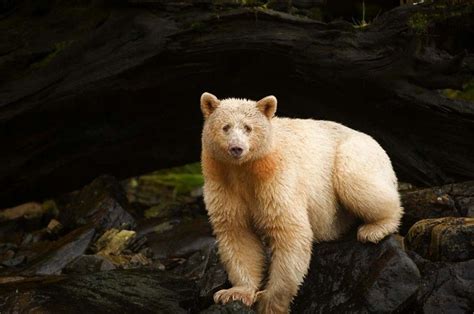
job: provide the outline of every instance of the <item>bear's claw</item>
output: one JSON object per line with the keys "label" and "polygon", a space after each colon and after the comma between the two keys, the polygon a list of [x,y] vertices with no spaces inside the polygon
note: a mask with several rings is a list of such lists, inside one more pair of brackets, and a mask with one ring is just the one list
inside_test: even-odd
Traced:
{"label": "bear's claw", "polygon": [[220,290],[214,294],[214,303],[220,303],[225,304],[229,302],[238,300],[250,307],[255,303],[256,297],[255,292],[246,288],[238,287],[232,287],[234,288]]}

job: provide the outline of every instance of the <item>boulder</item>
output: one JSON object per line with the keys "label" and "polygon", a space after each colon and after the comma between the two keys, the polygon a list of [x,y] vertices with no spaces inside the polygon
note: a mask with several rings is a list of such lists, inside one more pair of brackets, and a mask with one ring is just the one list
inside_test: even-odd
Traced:
{"label": "boulder", "polygon": [[124,191],[119,182],[114,178],[110,176],[100,176],[84,187],[78,192],[60,213],[59,220],[64,227],[71,228],[83,225],[91,225],[98,231],[98,235],[102,234],[105,230],[113,228],[120,229],[133,229],[136,225],[136,221],[128,211],[129,204]]}
{"label": "boulder", "polygon": [[77,258],[71,262],[63,269],[63,273],[68,274],[87,274],[102,271],[112,270],[116,268],[114,264],[109,261],[104,257],[97,255],[82,255]]}
{"label": "boulder", "polygon": [[216,304],[211,306],[207,309],[200,312],[200,313],[205,314],[256,314],[256,312],[245,305],[242,302],[238,301],[234,301],[224,305]]}
{"label": "boulder", "polygon": [[355,235],[349,239],[338,242],[320,243],[314,246],[310,270],[292,306],[292,313],[324,313],[367,312],[388,313],[404,310],[410,299],[416,292],[419,286],[420,274],[416,265],[400,247],[399,243],[392,235],[377,244],[363,244],[355,240]]}
{"label": "boulder", "polygon": [[189,313],[195,306],[195,288],[193,283],[156,270],[142,269],[140,270],[117,270],[67,276],[34,277],[21,280],[13,280],[0,286],[0,296],[2,300],[0,307],[0,313],[28,313],[32,311],[44,313],[122,313],[126,312],[135,313]]}
{"label": "boulder", "polygon": [[417,221],[428,218],[455,217],[474,217],[474,181],[459,183],[414,190],[402,191],[401,196],[402,203],[405,210],[400,231],[402,234],[406,234],[412,225],[414,225]]}
{"label": "boulder", "polygon": [[213,297],[214,293],[221,289],[225,289],[231,286],[228,280],[227,274],[222,264],[220,263],[216,243],[214,242],[191,255],[184,263],[173,269],[173,273],[183,276],[196,282],[197,291],[198,295],[200,308],[205,308],[214,304]]}
{"label": "boulder", "polygon": [[474,260],[455,263],[437,262],[432,262],[422,258],[415,253],[408,252],[419,268],[422,275],[419,290],[409,308],[411,312],[431,314],[429,313],[473,313],[474,309]]}
{"label": "boulder", "polygon": [[95,230],[89,226],[84,226],[73,231],[56,241],[39,243],[30,247],[24,249],[28,251],[39,251],[38,255],[33,255],[33,259],[29,261],[25,268],[21,270],[21,275],[44,275],[61,274],[64,267],[78,257],[84,254],[89,247],[95,234]]}
{"label": "boulder", "polygon": [[406,249],[414,251],[423,257],[435,261],[462,261],[474,259],[474,218],[467,218],[448,217],[444,218],[430,219],[421,220],[411,227],[406,237],[404,238]]}
{"label": "boulder", "polygon": [[212,236],[212,229],[206,216],[199,215],[195,217],[187,217],[167,219],[149,219],[144,221],[137,227],[137,236],[146,236],[150,247],[157,258],[187,257],[211,244],[216,240]]}

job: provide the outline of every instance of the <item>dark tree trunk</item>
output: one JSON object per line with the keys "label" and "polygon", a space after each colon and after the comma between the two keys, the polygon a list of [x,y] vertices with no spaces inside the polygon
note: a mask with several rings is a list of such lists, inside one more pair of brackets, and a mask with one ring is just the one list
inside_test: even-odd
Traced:
{"label": "dark tree trunk", "polygon": [[212,1],[178,6],[159,6],[160,1],[124,1],[122,6],[99,5],[77,6],[59,3],[51,8],[39,10],[26,4],[15,7],[0,19],[0,70],[2,74],[0,92],[0,186],[0,208],[20,201],[75,189],[102,173],[125,177],[156,169],[199,160],[201,119],[198,100],[203,91],[213,92],[220,97],[236,96],[256,99],[273,93],[279,100],[279,115],[334,120],[373,135],[391,156],[400,179],[421,185],[439,184],[474,178],[474,104],[446,98],[437,90],[447,88],[459,88],[472,74],[474,63],[472,43],[462,38],[472,38],[474,19],[472,5],[449,6],[435,5],[403,7],[385,13],[363,30],[345,22],[326,23],[258,7],[213,6]]}

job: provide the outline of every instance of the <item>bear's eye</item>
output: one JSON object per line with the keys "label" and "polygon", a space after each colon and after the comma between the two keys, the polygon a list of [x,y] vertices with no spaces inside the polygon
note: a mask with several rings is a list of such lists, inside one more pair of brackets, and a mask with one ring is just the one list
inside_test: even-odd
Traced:
{"label": "bear's eye", "polygon": [[244,125],[244,128],[247,133],[250,133],[252,130],[252,128],[248,125]]}
{"label": "bear's eye", "polygon": [[225,132],[229,131],[230,127],[230,125],[228,124],[223,127],[223,131]]}

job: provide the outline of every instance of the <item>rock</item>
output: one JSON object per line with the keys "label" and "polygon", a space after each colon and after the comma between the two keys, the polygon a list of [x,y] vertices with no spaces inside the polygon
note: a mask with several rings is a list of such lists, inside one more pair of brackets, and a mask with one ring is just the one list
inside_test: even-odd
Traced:
{"label": "rock", "polygon": [[144,266],[148,266],[152,264],[152,263],[151,259],[150,259],[143,254],[139,253],[131,256],[130,261],[130,268],[136,268]]}
{"label": "rock", "polygon": [[317,6],[322,6],[326,4],[326,0],[292,0],[291,4],[296,7],[298,8],[307,9]]}
{"label": "rock", "polygon": [[411,227],[405,239],[406,249],[414,251],[423,257],[435,261],[462,261],[474,259],[474,218],[467,218],[447,217],[445,218],[429,219],[421,220]]}
{"label": "rock", "polygon": [[63,273],[68,274],[87,274],[102,271],[112,270],[116,268],[115,265],[105,258],[101,256],[97,255],[82,255],[72,261],[64,267]]}
{"label": "rock", "polygon": [[403,311],[408,300],[416,293],[419,286],[420,274],[415,264],[400,247],[392,235],[376,244],[363,244],[355,240],[355,234],[350,239],[339,242],[318,243],[314,247],[310,270],[292,306],[292,313],[318,313],[371,312],[387,312]]}
{"label": "rock", "polygon": [[61,274],[63,268],[72,261],[85,253],[91,242],[95,233],[94,229],[85,225],[84,227],[74,230],[58,240],[45,244],[45,247],[39,247],[40,253],[32,261],[28,261],[28,266],[20,272],[23,275],[42,275]]}
{"label": "rock", "polygon": [[4,243],[0,243],[0,253],[2,253],[7,250],[17,250],[19,246],[14,243],[2,242]]}
{"label": "rock", "polygon": [[7,262],[15,256],[15,251],[11,249],[9,249],[4,251],[3,251],[1,255],[0,256],[0,261],[3,265],[4,262]]}
{"label": "rock", "polygon": [[98,239],[93,248],[98,252],[105,255],[120,255],[129,245],[136,236],[135,231],[125,230],[109,229]]}
{"label": "rock", "polygon": [[40,277],[7,283],[0,285],[0,313],[27,313],[31,312],[52,313],[142,313],[189,313],[195,309],[195,288],[193,283],[176,277],[160,271],[145,269],[139,270],[118,270],[86,274],[80,274],[67,276],[60,276]]}
{"label": "rock", "polygon": [[199,216],[194,218],[188,217],[183,217],[183,219],[175,219],[166,221],[150,219],[144,221],[138,226],[137,230],[138,236],[146,236],[148,240],[148,244],[153,251],[156,258],[162,259],[176,257],[186,257],[206,247],[215,241],[212,235],[212,229],[206,216]]}
{"label": "rock", "polygon": [[203,299],[207,299],[212,302],[213,294],[219,290],[230,287],[230,284],[228,280],[227,274],[222,264],[220,263],[215,242],[213,245],[209,246],[209,249],[205,251],[208,254],[206,260],[206,267],[202,276],[201,275],[197,283],[199,291],[199,297]]}
{"label": "rock", "polygon": [[45,213],[45,209],[43,208],[41,204],[34,202],[31,202],[23,204],[10,208],[4,209],[0,209],[0,221],[15,220],[22,218],[30,219],[41,216]]}
{"label": "rock", "polygon": [[123,189],[119,182],[114,178],[110,176],[101,176],[85,187],[78,193],[73,198],[70,204],[60,213],[59,220],[64,226],[69,228],[86,224],[89,224],[95,227],[99,234],[108,229],[114,228],[119,229],[133,229],[136,225],[135,220],[127,210],[128,206],[128,202]]}
{"label": "rock", "polygon": [[47,231],[49,234],[56,235],[63,229],[63,225],[58,221],[56,219],[52,219],[49,223],[47,227]]}
{"label": "rock", "polygon": [[237,314],[253,314],[257,313],[239,301],[234,301],[227,304],[223,305],[214,304],[207,309],[199,313],[206,314],[229,314],[233,313]]}
{"label": "rock", "polygon": [[406,191],[401,191],[401,198],[405,213],[402,219],[402,225],[400,229],[402,234],[406,234],[412,225],[414,225],[417,221],[428,218],[438,218],[451,216],[454,217],[474,217],[474,180],[462,183],[452,184],[436,187]]}
{"label": "rock", "polygon": [[219,290],[230,287],[226,271],[225,270],[219,260],[216,243],[214,242],[191,255],[184,263],[172,270],[173,273],[196,281],[197,288],[198,290],[199,304],[203,306],[210,306],[213,302],[213,294]]}
{"label": "rock", "polygon": [[[97,255],[105,259],[116,267],[126,269],[135,268],[143,266],[147,266],[152,264],[152,260],[142,253],[132,254],[131,245],[136,244],[132,241],[136,238],[136,231],[111,229],[105,232],[97,241],[93,246],[93,249]],[[137,248],[141,247],[140,244]]]}
{"label": "rock", "polygon": [[26,262],[26,256],[22,255],[17,255],[13,257],[12,257],[9,259],[2,261],[1,265],[8,267],[15,267],[20,265]]}
{"label": "rock", "polygon": [[474,310],[474,260],[456,263],[434,262],[427,261],[414,253],[408,252],[419,267],[422,277],[420,287],[415,299],[410,305],[410,312],[423,313],[472,313]]}
{"label": "rock", "polygon": [[289,12],[291,8],[291,0],[271,0],[267,2],[267,6],[269,9],[286,12]]}

